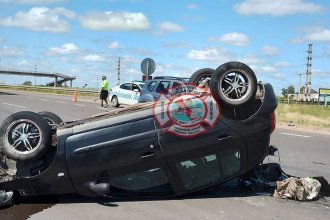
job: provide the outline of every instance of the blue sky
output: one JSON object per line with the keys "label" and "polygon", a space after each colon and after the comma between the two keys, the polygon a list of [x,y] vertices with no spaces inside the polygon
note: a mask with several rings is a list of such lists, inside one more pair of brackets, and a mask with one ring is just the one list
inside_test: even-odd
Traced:
{"label": "blue sky", "polygon": [[[330,88],[330,1],[326,0],[203,0],[169,0],[165,1],[155,0],[100,0],[96,1],[76,0],[0,0],[0,54],[1,60],[0,69],[31,70],[50,72],[58,72],[78,77],[73,86],[81,86],[88,83],[88,87],[97,87],[102,75],[108,75],[111,87],[116,84],[118,57],[121,57],[121,81],[140,79],[142,74],[140,68],[141,61],[147,57],[154,58],[157,67],[154,75],[168,75],[189,77],[196,70],[207,67],[216,69],[222,63],[234,60],[246,63],[254,70],[259,80],[272,83],[278,95],[282,88],[291,85],[299,87],[299,73],[305,73],[308,44],[313,43],[312,88],[316,90],[321,87]],[[0,75],[0,83],[21,83],[27,80],[34,82],[34,78]],[[48,78],[37,78],[37,84],[44,84],[52,80]],[[303,84],[306,76],[302,76]]]}

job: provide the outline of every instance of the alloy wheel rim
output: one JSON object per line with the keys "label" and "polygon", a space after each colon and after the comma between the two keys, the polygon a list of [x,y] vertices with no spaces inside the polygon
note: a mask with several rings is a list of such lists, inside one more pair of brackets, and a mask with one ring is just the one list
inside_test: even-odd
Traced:
{"label": "alloy wheel rim", "polygon": [[223,76],[219,81],[220,91],[223,91],[222,92],[226,99],[230,100],[239,101],[240,101],[246,98],[250,92],[251,89],[249,85],[249,80],[246,76],[246,75],[240,72],[229,72]]}
{"label": "alloy wheel rim", "polygon": [[37,150],[41,143],[41,130],[39,126],[34,122],[30,120],[26,119],[21,119],[13,122],[9,125],[6,131],[5,136],[7,141],[10,146],[16,153],[21,154],[28,154],[33,152]]}

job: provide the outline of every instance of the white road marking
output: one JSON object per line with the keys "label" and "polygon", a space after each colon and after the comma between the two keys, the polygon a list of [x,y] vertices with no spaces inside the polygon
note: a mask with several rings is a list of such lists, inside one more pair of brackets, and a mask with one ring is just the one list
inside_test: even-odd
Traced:
{"label": "white road marking", "polygon": [[16,107],[22,108],[26,108],[27,107],[23,106],[7,103],[2,103],[2,104]]}
{"label": "white road marking", "polygon": [[75,105],[84,107],[86,105],[80,104],[75,104]]}
{"label": "white road marking", "polygon": [[48,101],[50,100],[44,99],[39,99],[42,101]]}
{"label": "white road marking", "polygon": [[312,137],[310,136],[302,135],[289,133],[280,133],[284,135],[294,136],[308,138]]}
{"label": "white road marking", "polygon": [[62,101],[56,101],[56,103],[60,103],[63,104],[68,102]]}

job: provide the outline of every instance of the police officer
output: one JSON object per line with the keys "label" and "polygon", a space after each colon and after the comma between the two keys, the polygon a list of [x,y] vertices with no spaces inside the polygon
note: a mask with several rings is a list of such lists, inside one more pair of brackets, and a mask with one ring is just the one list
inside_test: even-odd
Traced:
{"label": "police officer", "polygon": [[108,97],[109,83],[106,79],[106,76],[102,76],[101,88],[100,95],[101,103],[101,107],[103,107],[103,100],[105,102],[105,106],[104,106],[106,109],[109,105],[108,104],[108,99],[107,101]]}

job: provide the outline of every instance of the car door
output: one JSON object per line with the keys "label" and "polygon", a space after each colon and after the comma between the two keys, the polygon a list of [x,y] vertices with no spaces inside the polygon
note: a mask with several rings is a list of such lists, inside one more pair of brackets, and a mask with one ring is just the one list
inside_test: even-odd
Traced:
{"label": "car door", "polygon": [[109,122],[95,122],[84,125],[74,127],[74,134],[67,138],[65,145],[68,169],[71,180],[76,189],[80,194],[89,195],[95,194],[87,187],[91,182],[97,184],[109,184],[110,188],[109,194],[114,195],[143,195],[157,192],[167,194],[173,193],[169,171],[164,159],[158,140],[157,133],[154,126],[154,118],[150,117],[138,120],[131,118],[131,120],[123,123],[115,123],[110,120]]}
{"label": "car door", "polygon": [[129,96],[131,96],[132,83],[123,83],[120,87],[120,91],[118,91],[118,99],[120,104],[129,104]]}
{"label": "car door", "polygon": [[219,120],[213,128],[208,128],[207,132],[193,137],[180,137],[174,134],[165,132],[171,125],[161,128],[159,126],[157,130],[160,136],[160,143],[166,160],[177,184],[178,184],[180,193],[185,194],[200,190],[221,182],[234,177],[245,171],[247,160],[247,153],[244,139],[237,133],[228,127],[226,124]]}
{"label": "car door", "polygon": [[127,104],[134,104],[138,103],[138,101],[140,94],[141,89],[139,85],[135,83],[132,83],[132,85],[130,93],[131,95],[129,96],[130,100],[129,98],[129,103]]}

